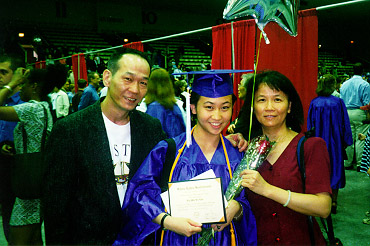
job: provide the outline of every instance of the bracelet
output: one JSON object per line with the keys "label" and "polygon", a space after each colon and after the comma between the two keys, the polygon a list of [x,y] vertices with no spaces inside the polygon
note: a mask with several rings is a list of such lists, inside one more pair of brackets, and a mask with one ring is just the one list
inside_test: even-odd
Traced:
{"label": "bracelet", "polygon": [[168,216],[170,215],[166,213],[162,218],[161,221],[161,228],[164,229],[164,221],[167,216]]}
{"label": "bracelet", "polygon": [[286,190],[288,191],[288,199],[284,205],[283,206],[283,207],[287,207],[291,199],[291,191],[290,190]]}
{"label": "bracelet", "polygon": [[237,202],[241,209],[241,210],[238,215],[235,215],[233,219],[233,220],[238,221],[242,218],[243,214],[243,208],[239,202],[235,200],[233,200]]}
{"label": "bracelet", "polygon": [[243,207],[241,207],[241,210],[237,216],[233,216],[235,217],[233,218],[235,221],[239,221],[243,216]]}
{"label": "bracelet", "polygon": [[2,87],[8,89],[12,94],[13,90],[9,85],[5,85]]}

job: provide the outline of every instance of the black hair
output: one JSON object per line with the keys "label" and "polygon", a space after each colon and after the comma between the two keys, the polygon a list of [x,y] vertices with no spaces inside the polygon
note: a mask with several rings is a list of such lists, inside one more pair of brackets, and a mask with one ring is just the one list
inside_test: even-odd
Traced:
{"label": "black hair", "polygon": [[79,79],[77,82],[78,88],[85,88],[87,84],[87,81],[84,79]]}
{"label": "black hair", "polygon": [[95,72],[92,72],[88,73],[87,77],[88,79],[89,84],[91,80],[95,78],[95,74],[98,74],[99,76],[99,73],[94,71]]}
{"label": "black hair", "polygon": [[10,68],[14,73],[16,69],[20,67],[25,67],[25,63],[24,59],[22,59],[19,55],[5,54],[0,54],[0,63],[6,62],[10,62]]}
{"label": "black hair", "polygon": [[[197,106],[197,104],[200,98],[200,95],[197,93],[193,91],[192,90],[190,100],[190,104],[195,104],[193,105]],[[232,103],[234,106],[235,101],[236,103],[237,98],[234,94],[230,94],[232,95]]]}
{"label": "black hair", "polygon": [[193,105],[197,106],[197,102],[199,101],[200,97],[201,96],[197,93],[193,91],[191,93],[190,100],[190,104],[195,104]]}
{"label": "black hair", "polygon": [[40,89],[40,99],[43,101],[49,101],[48,93],[49,94],[56,86],[59,90],[66,82],[67,75],[67,71],[64,65],[60,64],[55,64],[57,65],[48,65],[46,69],[37,69],[31,70],[30,74],[27,79],[29,83],[36,83]]}
{"label": "black hair", "polygon": [[358,62],[357,64],[356,62],[353,66],[354,75],[362,75],[363,71],[363,67],[362,63]]}
{"label": "black hair", "polygon": [[140,51],[135,49],[125,48],[119,48],[118,50],[117,48],[110,58],[108,62],[107,69],[111,71],[112,75],[114,75],[119,69],[118,61],[122,58],[123,55],[127,54],[131,54],[136,55],[144,59],[148,62],[149,66],[150,67],[151,67],[151,63],[146,53]]}
{"label": "black hair", "polygon": [[[303,123],[304,118],[303,109],[302,103],[298,94],[293,84],[287,77],[280,73],[276,71],[262,71],[256,75],[255,80],[254,93],[256,92],[261,84],[265,84],[272,89],[284,92],[287,96],[288,100],[291,104],[291,112],[287,115],[286,120],[286,126],[297,132],[301,132],[301,126]],[[254,97],[253,93],[253,79],[248,81],[247,89],[247,93],[245,103],[248,103],[247,108],[251,108],[252,97]],[[259,131],[261,126],[253,113],[252,126],[252,131]]]}

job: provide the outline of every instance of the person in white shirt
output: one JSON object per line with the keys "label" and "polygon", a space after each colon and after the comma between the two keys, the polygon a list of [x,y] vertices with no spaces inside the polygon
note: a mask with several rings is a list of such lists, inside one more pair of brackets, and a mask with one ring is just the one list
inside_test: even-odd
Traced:
{"label": "person in white shirt", "polygon": [[66,117],[69,113],[69,109],[70,105],[68,96],[66,92],[66,88],[69,88],[70,83],[68,80],[63,87],[54,94],[53,99],[55,106],[53,105],[53,109],[55,109],[56,117],[56,119],[58,119]]}

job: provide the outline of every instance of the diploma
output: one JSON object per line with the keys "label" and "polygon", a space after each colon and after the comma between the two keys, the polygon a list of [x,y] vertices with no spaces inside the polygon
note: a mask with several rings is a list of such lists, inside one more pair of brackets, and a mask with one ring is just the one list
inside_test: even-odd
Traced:
{"label": "diploma", "polygon": [[169,196],[169,201],[171,216],[188,218],[200,223],[226,223],[226,216],[224,198],[222,190],[221,178],[212,178],[210,179],[193,180],[178,182],[172,182],[168,184],[169,186],[168,192]]}

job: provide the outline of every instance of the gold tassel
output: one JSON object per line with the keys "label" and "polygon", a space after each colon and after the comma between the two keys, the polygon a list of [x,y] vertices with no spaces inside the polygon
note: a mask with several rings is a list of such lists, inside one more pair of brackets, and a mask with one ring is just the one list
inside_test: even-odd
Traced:
{"label": "gold tassel", "polygon": [[235,234],[234,230],[233,225],[234,224],[230,223],[230,227],[231,239],[231,246],[236,246],[236,241]]}
{"label": "gold tassel", "polygon": [[162,230],[161,235],[160,246],[164,245],[163,244],[164,232],[164,231],[165,230]]}

